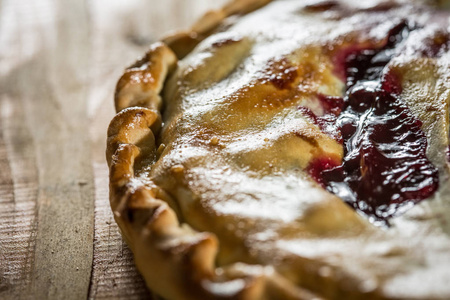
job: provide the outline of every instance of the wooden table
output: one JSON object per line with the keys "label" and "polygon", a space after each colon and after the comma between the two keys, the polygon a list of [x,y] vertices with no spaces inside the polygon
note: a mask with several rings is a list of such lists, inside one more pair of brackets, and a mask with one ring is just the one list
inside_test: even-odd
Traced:
{"label": "wooden table", "polygon": [[145,51],[149,44],[167,31],[185,27],[209,8],[220,6],[226,0],[93,0],[89,1],[71,0],[0,0],[0,285],[0,299],[53,299],[114,298],[143,299],[151,297],[134,265],[131,252],[122,240],[109,208],[108,191],[108,172],[104,156],[106,129],[113,114],[113,93],[116,82],[124,68]]}

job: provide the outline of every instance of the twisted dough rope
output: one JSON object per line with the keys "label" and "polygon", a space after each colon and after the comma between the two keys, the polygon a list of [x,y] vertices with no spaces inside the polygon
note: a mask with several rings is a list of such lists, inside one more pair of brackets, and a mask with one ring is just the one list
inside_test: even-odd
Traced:
{"label": "twisted dough rope", "polygon": [[175,33],[164,38],[162,41],[172,49],[176,54],[178,58],[182,58],[192,51],[197,44],[212,33],[213,30],[223,23],[224,19],[233,15],[246,14],[262,7],[273,0],[234,0],[224,6],[222,9],[209,11],[202,17],[188,30]]}
{"label": "twisted dough rope", "polygon": [[128,68],[117,83],[115,97],[115,107],[117,112],[129,107],[137,106],[155,109],[161,109],[162,100],[160,94],[166,78],[169,73],[175,69],[177,62],[177,58],[173,51],[164,44],[160,42],[152,45],[144,57]]}

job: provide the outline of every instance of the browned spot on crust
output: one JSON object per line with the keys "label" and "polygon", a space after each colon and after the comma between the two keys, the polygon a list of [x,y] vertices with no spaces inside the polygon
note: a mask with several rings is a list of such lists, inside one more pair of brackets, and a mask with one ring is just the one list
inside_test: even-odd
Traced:
{"label": "browned spot on crust", "polygon": [[306,142],[312,145],[313,147],[318,148],[319,146],[318,142],[314,137],[308,136],[300,132],[295,132],[295,135],[300,138],[304,140]]}
{"label": "browned spot on crust", "polygon": [[434,36],[424,40],[422,46],[421,44],[422,51],[421,51],[423,56],[432,58],[439,57],[443,54],[447,52],[450,46],[450,35],[448,32],[442,31],[437,31]]}
{"label": "browned spot on crust", "polygon": [[153,76],[152,72],[149,70],[144,69],[142,70],[138,68],[133,68],[124,73],[117,85],[117,89],[116,93],[125,87],[129,84],[142,84],[142,88],[145,90],[148,90],[147,84],[150,84],[155,82],[155,78]]}
{"label": "browned spot on crust", "polygon": [[320,64],[313,63],[302,60],[301,65],[296,65],[285,58],[279,60],[269,60],[268,67],[261,71],[258,79],[254,82],[238,91],[232,97],[241,99],[240,103],[246,102],[250,106],[257,109],[270,110],[290,106],[297,102],[302,96],[313,95],[319,81],[321,80],[322,72],[320,69]]}
{"label": "browned spot on crust", "polygon": [[382,12],[384,12],[400,6],[400,4],[393,1],[386,1],[379,3],[374,6],[363,9],[363,11]]}
{"label": "browned spot on crust", "polygon": [[268,95],[265,95],[267,96],[259,99],[261,99],[255,106],[255,108],[274,109],[275,109],[292,105],[294,98],[290,97],[293,93],[289,91],[286,92],[276,93]]}
{"label": "browned spot on crust", "polygon": [[439,32],[439,33],[436,37],[435,35],[434,42],[435,44],[440,46],[445,44],[449,43],[450,36],[449,33],[445,32]]}
{"label": "browned spot on crust", "polygon": [[264,71],[264,75],[261,79],[262,83],[266,83],[269,82],[277,88],[281,90],[284,89],[291,89],[292,85],[298,76],[298,67],[291,64],[287,59],[283,58],[282,60],[276,61],[270,60],[268,68]]}
{"label": "browned spot on crust", "polygon": [[243,40],[240,38],[229,38],[227,39],[222,39],[215,42],[211,45],[214,48],[220,48],[220,47],[229,45],[237,43]]}
{"label": "browned spot on crust", "polygon": [[317,3],[310,4],[306,6],[305,6],[304,10],[307,12],[323,12],[329,10],[333,8],[335,8],[340,5],[339,4],[337,1],[329,0],[325,0],[327,1],[321,1]]}
{"label": "browned spot on crust", "polygon": [[400,6],[400,4],[393,1],[384,1],[376,3],[371,6],[358,7],[358,5],[354,5],[353,3],[349,5],[338,1],[332,0],[325,0],[310,4],[304,7],[303,10],[308,13],[318,13],[329,12],[329,14],[323,17],[330,19],[340,19],[352,16],[356,13],[363,12],[385,12]]}

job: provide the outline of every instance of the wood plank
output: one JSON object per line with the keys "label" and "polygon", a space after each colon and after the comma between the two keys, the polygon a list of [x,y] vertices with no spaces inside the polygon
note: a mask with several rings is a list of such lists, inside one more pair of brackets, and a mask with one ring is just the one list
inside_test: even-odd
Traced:
{"label": "wood plank", "polygon": [[0,225],[0,253],[1,257],[0,266],[0,279],[0,299],[4,292],[10,290],[9,295],[13,298],[17,297],[25,291],[29,290],[31,281],[31,272],[34,259],[36,202],[38,185],[37,180],[37,169],[33,146],[30,132],[25,124],[13,121],[18,119],[23,120],[23,109],[20,102],[13,102],[8,96],[2,96],[1,100],[0,145],[0,167],[1,171],[0,180]]}
{"label": "wood plank", "polygon": [[6,90],[14,99],[22,104],[25,118],[19,121],[25,123],[32,134],[29,142],[33,145],[38,168],[37,178],[39,183],[36,205],[38,211],[34,226],[36,241],[34,249],[34,262],[31,273],[31,290],[24,293],[40,299],[78,299],[87,297],[92,262],[93,218],[94,213],[93,176],[90,164],[90,152],[89,137],[84,134],[87,130],[86,105],[83,70],[87,68],[89,45],[85,42],[88,38],[87,15],[83,2],[75,1],[66,1],[63,7],[52,1],[35,2],[12,4],[7,0],[5,5],[13,5],[17,15],[9,29],[14,31],[20,38],[14,46],[17,56],[24,55],[23,60],[10,71],[5,81]]}
{"label": "wood plank", "polygon": [[[0,236],[1,240],[0,247],[0,295],[4,294],[5,291],[13,292],[11,287],[17,285],[13,283],[15,282],[15,275],[21,271],[14,270],[14,266],[21,264],[11,263],[16,258],[10,248],[15,248],[14,241],[14,227],[9,226],[14,223],[14,198],[12,174],[7,149],[7,145],[5,140],[4,127],[3,122],[0,122],[0,167],[2,171],[0,174],[0,207],[2,208],[0,212]],[[5,110],[3,105],[0,107],[2,112]]]}
{"label": "wood plank", "polygon": [[[79,299],[86,298],[88,294],[93,254],[93,225],[94,209],[93,174],[90,164],[90,148],[86,110],[86,99],[85,72],[89,67],[89,19],[84,1],[70,0],[63,3],[54,2],[52,6],[54,33],[45,43],[50,46],[39,54],[35,65],[24,74],[21,89],[26,92],[23,98],[27,103],[30,128],[34,128],[36,149],[39,169],[38,222],[33,279],[33,295],[39,299]],[[41,101],[34,101],[37,92]],[[30,90],[30,84],[36,88]]]}

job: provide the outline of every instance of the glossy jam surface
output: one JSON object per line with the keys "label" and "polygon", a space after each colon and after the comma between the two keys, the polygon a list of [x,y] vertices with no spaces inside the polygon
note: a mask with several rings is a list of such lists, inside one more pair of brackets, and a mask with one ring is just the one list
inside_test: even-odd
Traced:
{"label": "glossy jam surface", "polygon": [[401,89],[396,75],[386,73],[385,68],[394,55],[398,44],[407,37],[411,29],[405,22],[391,29],[385,46],[380,49],[364,49],[351,52],[347,55],[343,65],[347,80],[347,89],[342,110],[336,120],[337,129],[340,131],[344,148],[344,156],[342,164],[338,166],[331,161],[314,161],[308,169],[313,178],[327,189],[340,197],[353,207],[371,217],[375,221],[383,221],[402,212],[414,204],[433,195],[438,187],[438,171],[426,157],[427,139],[421,128],[422,124],[410,111],[400,97]]}

